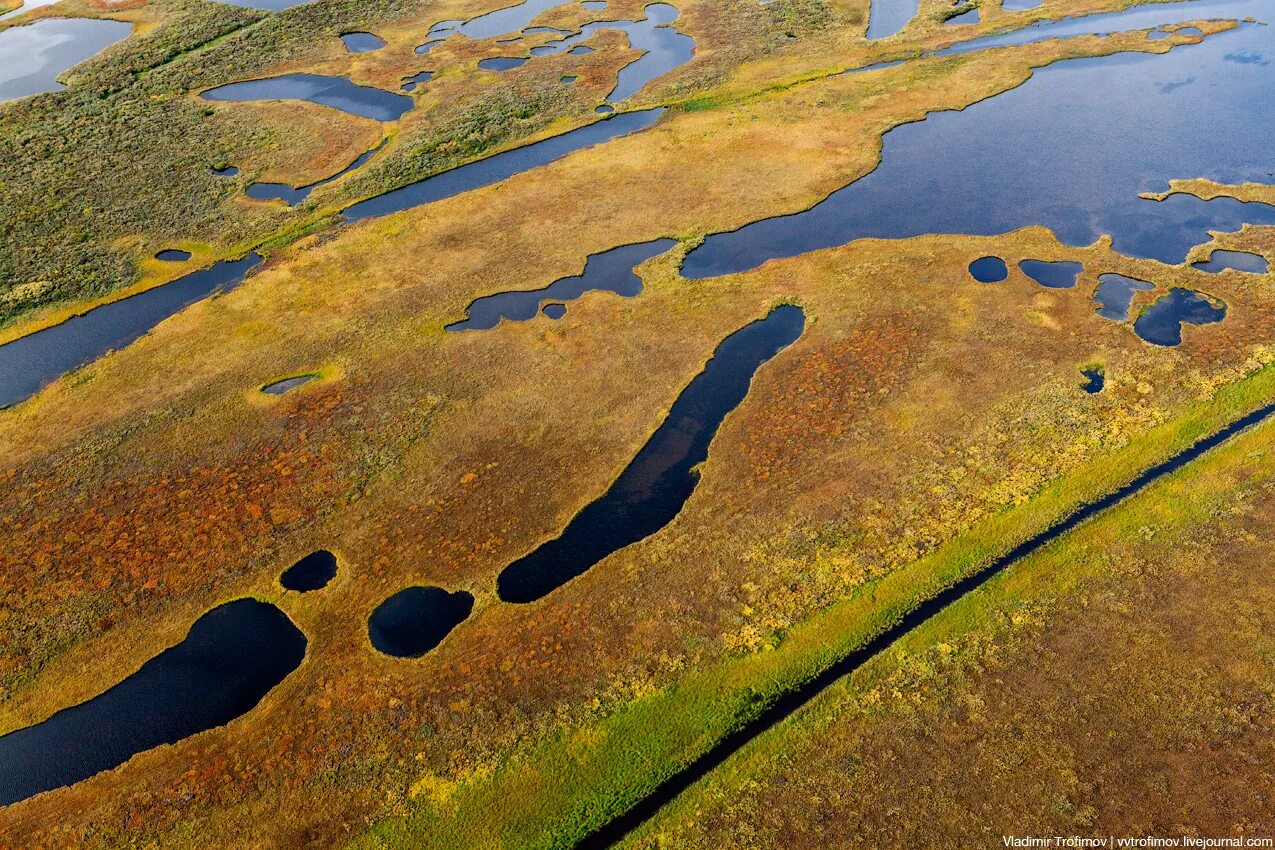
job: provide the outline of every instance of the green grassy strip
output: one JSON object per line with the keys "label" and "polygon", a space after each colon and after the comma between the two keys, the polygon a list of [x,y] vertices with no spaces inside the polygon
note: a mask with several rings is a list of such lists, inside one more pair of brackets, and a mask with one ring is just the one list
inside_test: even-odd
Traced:
{"label": "green grassy strip", "polygon": [[413,846],[464,848],[565,848],[619,814],[751,718],[782,693],[791,690],[880,633],[921,602],[1075,511],[1078,507],[1118,488],[1141,472],[1275,398],[1275,367],[1267,367],[1196,405],[1113,454],[1092,461],[1049,486],[1028,503],[1005,510],[919,560],[876,581],[789,630],[774,651],[725,659],[689,674],[661,692],[632,703],[583,731],[558,733],[508,761],[491,775],[454,789],[443,798],[420,803],[410,816],[383,821],[352,842],[358,848]]}
{"label": "green grassy strip", "polygon": [[[992,641],[1007,628],[1011,616],[1026,604],[1043,603],[1054,612],[1080,587],[1109,576],[1108,559],[1091,553],[1110,551],[1112,540],[1140,544],[1147,524],[1154,525],[1160,533],[1178,534],[1215,522],[1234,493],[1234,472],[1247,467],[1255,445],[1270,446],[1271,424],[1264,433],[1258,429],[1240,435],[1101,514],[1073,532],[1056,539],[940,611],[899,639],[892,647],[815,698],[805,709],[755,738],[710,775],[663,808],[657,816],[633,834],[624,846],[641,843],[641,837],[676,828],[684,812],[689,816],[717,800],[732,799],[759,781],[764,784],[776,765],[798,757],[830,732],[828,725],[843,706],[885,684],[908,657],[921,657],[938,645],[960,646],[970,636]],[[1262,469],[1263,482],[1275,477],[1275,471]],[[711,800],[703,795],[711,788]]]}

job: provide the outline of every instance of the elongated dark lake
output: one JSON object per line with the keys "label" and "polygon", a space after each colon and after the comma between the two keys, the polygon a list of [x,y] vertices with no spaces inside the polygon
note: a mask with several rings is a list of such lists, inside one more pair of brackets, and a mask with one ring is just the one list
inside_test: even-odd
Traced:
{"label": "elongated dark lake", "polygon": [[675,401],[668,416],[603,496],[582,509],[559,535],[503,569],[497,583],[500,599],[523,604],[539,599],[618,550],[654,534],[674,519],[694,490],[700,477],[694,468],[706,459],[710,444],[725,416],[744,400],[755,372],[766,362],[801,336],[805,321],[804,311],[794,306],[780,306],[765,318],[747,325],[721,342],[701,373],[695,377]]}
{"label": "elongated dark lake", "polygon": [[374,609],[368,621],[369,640],[379,652],[397,657],[414,658],[422,656],[438,645],[452,630],[469,616],[473,606],[473,596],[465,591],[450,592],[438,587],[412,586],[393,594]]}
{"label": "elongated dark lake", "polygon": [[216,291],[232,289],[262,258],[254,253],[239,261],[225,261],[122,300],[109,303],[61,323],[0,346],[0,405],[11,405],[26,398],[60,375],[92,361],[111,350],[120,348],[136,340],[165,318]]}
{"label": "elongated dark lake", "polygon": [[137,672],[95,698],[54,714],[44,722],[0,737],[0,806],[58,787],[68,785],[123,763],[136,754],[224,724],[246,713],[303,661],[307,640],[277,606],[251,599],[241,599],[213,609],[195,622],[184,640],[146,662]]}
{"label": "elongated dark lake", "polygon": [[373,87],[355,84],[349,78],[306,73],[293,73],[273,77],[236,82],[206,90],[200,96],[207,100],[219,101],[303,100],[337,109],[351,114],[382,121],[394,121],[414,107],[411,97]]}

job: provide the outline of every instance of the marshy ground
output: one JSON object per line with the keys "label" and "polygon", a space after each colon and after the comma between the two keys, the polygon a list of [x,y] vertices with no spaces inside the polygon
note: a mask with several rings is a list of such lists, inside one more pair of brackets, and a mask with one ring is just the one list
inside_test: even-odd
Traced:
{"label": "marshy ground", "polygon": [[[766,709],[937,593],[1202,438],[1275,401],[1275,228],[1264,224],[1275,190],[1237,156],[1215,174],[1159,174],[1140,188],[1148,222],[1198,208],[1247,223],[1205,232],[1181,258],[1139,256],[1103,231],[1079,240],[1032,222],[991,233],[981,219],[945,232],[799,246],[727,274],[682,274],[683,259],[746,224],[803,212],[878,169],[890,130],[1022,88],[1034,76],[1100,61],[1151,68],[1259,35],[1267,0],[1185,3],[1137,26],[937,55],[955,41],[1118,8],[1101,0],[1052,0],[1020,12],[982,1],[978,24],[946,26],[950,4],[927,0],[897,36],[865,40],[869,3],[856,0],[686,0],[674,23],[696,52],[600,118],[597,112],[636,55],[620,31],[598,27],[585,55],[531,50],[597,21],[643,21],[646,3],[546,4],[505,42],[449,33],[499,0],[316,2],[275,12],[194,0],[67,0],[30,15],[126,20],[133,34],[62,76],[66,89],[0,104],[0,304],[5,342],[57,327],[65,318],[255,251],[263,258],[230,290],[160,314],[136,340],[20,394],[0,415],[0,734],[25,730],[126,680],[220,606],[250,597],[274,607],[304,635],[304,659],[241,716],[0,811],[0,847],[206,846],[210,834],[233,846],[576,847]],[[1275,827],[1271,717],[1271,455],[1275,424],[1265,420],[1010,565],[817,694],[619,836],[628,847],[999,846],[1003,832],[1269,834]],[[674,517],[531,602],[502,602],[497,577],[564,530],[618,481],[641,481],[643,450],[726,339],[777,311],[805,316],[800,333],[757,366],[743,398],[726,411]],[[364,218],[339,212],[466,163],[659,106],[641,126],[454,195]],[[386,121],[303,101],[209,102],[202,91],[285,74],[320,74],[396,94],[425,70],[401,115]],[[641,247],[615,287],[552,286],[628,245]],[[495,296],[549,289],[510,320],[457,328]],[[245,194],[251,183],[318,184],[375,149],[375,155],[291,205]],[[1144,282],[1116,307],[1096,296],[1107,274]],[[314,553],[322,576],[289,590],[279,577]],[[414,629],[415,595],[447,608],[445,621]],[[1154,132],[1199,118],[1139,107]],[[1161,313],[1178,300],[1219,321],[1182,323]],[[371,32],[385,46],[353,53],[340,35]],[[478,67],[493,55],[530,57],[509,72]],[[906,203],[945,203],[938,178]],[[971,263],[1000,259],[986,283],[971,277]],[[952,164],[979,158],[951,137]]]}

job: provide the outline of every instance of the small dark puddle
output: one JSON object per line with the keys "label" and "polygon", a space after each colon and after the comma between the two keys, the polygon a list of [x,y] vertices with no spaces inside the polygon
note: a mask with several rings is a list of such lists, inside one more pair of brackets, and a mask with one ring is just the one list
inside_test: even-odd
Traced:
{"label": "small dark puddle", "polygon": [[976,281],[984,283],[991,283],[1004,281],[1008,275],[1007,263],[1001,258],[994,256],[986,256],[973,261],[969,266],[969,272]]}
{"label": "small dark puddle", "polygon": [[569,523],[561,535],[507,566],[499,575],[497,586],[501,600],[522,604],[539,599],[617,551],[659,531],[675,518],[700,480],[696,467],[706,459],[709,445],[726,415],[742,402],[759,367],[801,336],[805,321],[804,311],[794,306],[783,306],[724,338],[705,367],[678,396],[667,417],[603,496],[582,509]]}
{"label": "small dark puddle", "polygon": [[301,592],[306,592],[322,589],[336,576],[338,565],[334,554],[326,550],[318,550],[302,558],[282,573],[279,580],[281,585],[286,589]]}
{"label": "small dark puddle", "polygon": [[243,81],[213,88],[203,92],[200,96],[206,100],[241,102],[271,100],[303,100],[337,109],[352,114],[380,121],[395,121],[414,106],[412,99],[404,95],[354,83],[347,77],[330,76],[304,73],[292,73],[268,78]]}
{"label": "small dark puddle", "polygon": [[253,252],[241,260],[220,262],[130,297],[109,303],[55,325],[0,346],[0,406],[14,404],[28,397],[62,374],[92,361],[113,349],[122,348],[143,335],[162,320],[218,290],[229,290],[239,283],[247,272],[263,259]]}
{"label": "small dark puddle", "polygon": [[560,78],[560,82],[563,84],[573,84],[578,80],[578,76],[569,75],[565,75]]}
{"label": "small dark puddle", "polygon": [[279,396],[299,387],[317,378],[318,374],[306,374],[302,375],[290,377],[265,385],[260,390],[267,394]]}
{"label": "small dark puddle", "polygon": [[1227,311],[1224,303],[1213,301],[1197,292],[1181,288],[1172,288],[1168,294],[1159,298],[1138,317],[1134,324],[1134,330],[1141,339],[1155,345],[1169,347],[1181,344],[1181,325],[1185,323],[1201,325],[1219,322],[1225,317]]}
{"label": "small dark puddle", "polygon": [[608,115],[615,112],[615,108],[607,104],[603,104],[595,108],[595,113],[601,115]]}
{"label": "small dark puddle", "polygon": [[342,216],[351,221],[388,214],[429,203],[500,181],[527,170],[550,163],[580,149],[649,127],[663,114],[663,107],[619,114],[553,137],[487,157],[355,204],[343,211]]}
{"label": "small dark puddle", "polygon": [[157,260],[168,262],[183,262],[190,259],[192,255],[188,252],[177,249],[166,249],[158,252],[154,255]]}
{"label": "small dark puddle", "polygon": [[1215,273],[1228,269],[1257,274],[1265,274],[1269,269],[1269,265],[1265,258],[1259,255],[1247,252],[1227,250],[1214,250],[1211,255],[1209,260],[1192,263],[1192,267],[1210,273]]}
{"label": "small dark puddle", "polygon": [[1126,321],[1135,291],[1149,291],[1155,289],[1155,284],[1114,273],[1106,273],[1099,276],[1099,284],[1094,293],[1094,298],[1100,305],[1096,311],[1099,315],[1114,321]]}
{"label": "small dark puddle", "polygon": [[377,51],[385,47],[387,43],[377,35],[367,32],[352,32],[339,35],[348,52],[357,54]]}
{"label": "small dark puddle", "polygon": [[214,175],[220,177],[232,177],[237,176],[240,172],[239,168],[232,166],[227,166],[223,168],[212,167],[211,170]]}
{"label": "small dark puddle", "polygon": [[1083,269],[1083,265],[1077,262],[1063,261],[1052,262],[1028,259],[1020,262],[1019,267],[1023,273],[1040,285],[1049,288],[1061,289],[1074,287],[1078,276]]}
{"label": "small dark puddle", "polygon": [[496,327],[502,319],[525,321],[535,317],[545,301],[557,302],[564,315],[567,308],[560,302],[570,302],[590,291],[607,291],[626,297],[636,296],[642,289],[642,281],[633,271],[635,266],[666,251],[675,244],[675,240],[666,238],[628,245],[590,256],[581,275],[560,279],[540,290],[503,292],[478,298],[468,307],[466,319],[446,326],[446,331],[485,330]]}
{"label": "small dark puddle", "polygon": [[305,200],[315,189],[333,182],[346,175],[362,167],[388,143],[388,138],[382,140],[376,147],[363,153],[337,173],[302,187],[293,187],[279,183],[252,183],[245,191],[246,196],[259,200],[281,200],[293,207]]}
{"label": "small dark puddle", "polygon": [[528,57],[495,57],[479,60],[478,67],[485,70],[502,71],[508,71],[519,67],[528,61]]}
{"label": "small dark puddle", "polygon": [[557,303],[545,304],[542,310],[543,314],[547,317],[554,320],[559,320],[565,316],[567,309],[566,304]]}
{"label": "small dark puddle", "polygon": [[1104,370],[1100,367],[1090,367],[1081,370],[1082,375],[1086,378],[1086,382],[1082,384],[1082,388],[1086,393],[1093,394],[1099,393],[1105,387],[1105,375]]}
{"label": "small dark puddle", "polygon": [[57,713],[41,723],[0,737],[0,805],[6,805],[48,790],[69,785],[121,764],[136,754],[227,723],[250,710],[303,661],[308,640],[276,606],[251,599],[240,599],[217,607],[196,620],[183,641],[150,659],[135,673],[95,698]]}
{"label": "small dark puddle", "polygon": [[405,78],[402,83],[401,90],[405,92],[412,92],[420,85],[430,81],[433,76],[433,72],[426,70]]}
{"label": "small dark puddle", "polygon": [[429,53],[436,45],[443,43],[443,39],[434,39],[425,42],[414,49],[414,52],[419,55],[424,55]]}
{"label": "small dark puddle", "polygon": [[464,590],[451,593],[437,587],[413,586],[395,593],[380,604],[369,617],[368,630],[370,641],[377,650],[390,656],[411,658],[420,657],[438,645],[452,630],[469,616],[473,606],[473,596]]}

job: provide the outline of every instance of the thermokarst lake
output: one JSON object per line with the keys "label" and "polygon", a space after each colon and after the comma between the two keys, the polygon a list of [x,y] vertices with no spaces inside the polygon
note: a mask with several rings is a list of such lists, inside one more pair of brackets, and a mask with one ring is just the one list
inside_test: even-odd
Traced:
{"label": "thermokarst lake", "polygon": [[1272,0],[929,2],[465,0],[439,5],[302,2],[9,3],[0,10],[0,521],[0,847],[250,847],[793,850],[1002,846],[1005,836],[1072,836],[1079,842],[1259,844],[1269,837],[1271,588],[1275,582],[1275,195]]}

